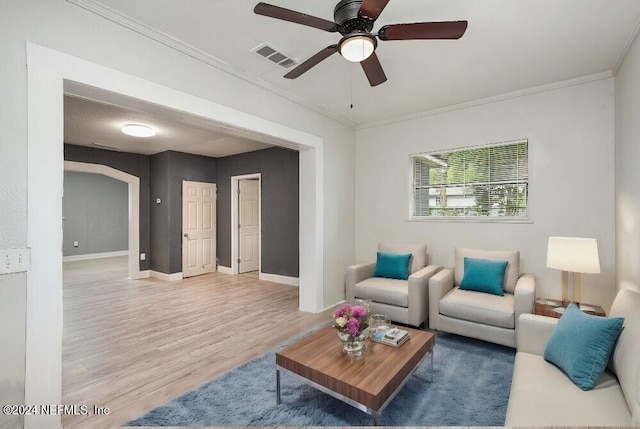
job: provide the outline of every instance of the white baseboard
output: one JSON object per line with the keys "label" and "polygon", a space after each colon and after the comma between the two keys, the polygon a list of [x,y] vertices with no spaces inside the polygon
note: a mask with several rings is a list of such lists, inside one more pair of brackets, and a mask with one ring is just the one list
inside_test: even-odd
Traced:
{"label": "white baseboard", "polygon": [[[259,273],[259,280],[269,281],[289,285],[299,287],[299,278],[265,273]],[[218,265],[217,270],[220,273],[231,275],[235,275],[234,274],[231,268],[226,266]]]}
{"label": "white baseboard", "polygon": [[261,280],[274,282],[299,287],[299,277],[292,277],[273,274],[263,273],[259,273],[259,279]]}
{"label": "white baseboard", "polygon": [[340,300],[335,304],[327,307],[317,312],[320,313],[321,313],[330,309],[332,309],[336,308],[340,305],[346,302],[346,300]]}
{"label": "white baseboard", "polygon": [[145,271],[140,271],[134,278],[134,279],[138,279],[147,278],[151,277],[151,270],[143,270]]}
{"label": "white baseboard", "polygon": [[63,262],[69,262],[86,260],[108,258],[112,257],[129,256],[129,250],[125,250],[123,251],[117,251],[96,253],[88,254],[77,255],[63,256]]}
{"label": "white baseboard", "polygon": [[233,273],[232,268],[219,265],[218,264],[217,271],[220,273],[231,275],[233,275]]}
{"label": "white baseboard", "polygon": [[182,280],[183,278],[183,273],[181,272],[169,274],[159,272],[151,270],[150,273],[150,277],[166,281],[171,281]]}

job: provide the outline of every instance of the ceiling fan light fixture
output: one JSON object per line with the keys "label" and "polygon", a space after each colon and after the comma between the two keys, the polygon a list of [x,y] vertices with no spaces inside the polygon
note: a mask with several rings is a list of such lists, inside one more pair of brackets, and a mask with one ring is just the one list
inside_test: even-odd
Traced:
{"label": "ceiling fan light fixture", "polygon": [[360,62],[371,56],[375,50],[377,43],[375,37],[367,33],[357,32],[346,35],[338,44],[338,49],[341,55],[347,60],[353,62]]}
{"label": "ceiling fan light fixture", "polygon": [[260,15],[297,24],[331,33],[338,33],[343,36],[339,43],[327,46],[283,76],[288,79],[296,79],[338,51],[343,58],[351,62],[359,62],[372,87],[382,84],[387,78],[375,52],[378,41],[407,40],[452,40],[462,38],[468,26],[468,21],[446,21],[420,22],[385,25],[378,29],[376,36],[371,33],[376,21],[391,0],[339,0],[334,9],[334,22],[325,19],[266,3],[260,2],[254,7],[254,13]]}
{"label": "ceiling fan light fixture", "polygon": [[150,127],[144,125],[136,124],[128,124],[123,126],[121,130],[123,133],[131,136],[144,138],[151,137],[155,136],[156,134],[155,130]]}

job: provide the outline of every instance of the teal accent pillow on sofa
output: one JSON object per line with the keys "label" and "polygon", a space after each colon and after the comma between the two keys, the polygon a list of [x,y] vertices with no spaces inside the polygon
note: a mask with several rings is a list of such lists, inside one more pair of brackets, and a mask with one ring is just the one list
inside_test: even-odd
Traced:
{"label": "teal accent pillow on sofa", "polygon": [[459,288],[463,290],[469,290],[488,293],[496,295],[503,296],[503,291],[505,272],[509,261],[499,261],[483,259],[477,259],[466,257],[464,259],[464,266],[463,277],[461,282]]}
{"label": "teal accent pillow on sofa", "polygon": [[407,280],[409,276],[409,270],[412,254],[408,253],[377,252],[377,258],[376,265],[373,277],[379,277],[403,280]]}
{"label": "teal accent pillow on sofa", "polygon": [[544,359],[554,364],[567,374],[570,379],[582,390],[592,390],[607,364],[614,345],[623,327],[624,318],[619,317],[611,318],[588,315],[583,312],[574,304],[570,304],[564,312],[546,345],[544,353]]}

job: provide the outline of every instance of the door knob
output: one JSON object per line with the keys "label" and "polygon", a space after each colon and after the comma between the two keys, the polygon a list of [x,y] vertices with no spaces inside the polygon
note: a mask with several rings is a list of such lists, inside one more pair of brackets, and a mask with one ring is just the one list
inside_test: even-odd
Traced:
{"label": "door knob", "polygon": [[184,237],[186,238],[190,238],[189,237],[188,233],[184,233]]}

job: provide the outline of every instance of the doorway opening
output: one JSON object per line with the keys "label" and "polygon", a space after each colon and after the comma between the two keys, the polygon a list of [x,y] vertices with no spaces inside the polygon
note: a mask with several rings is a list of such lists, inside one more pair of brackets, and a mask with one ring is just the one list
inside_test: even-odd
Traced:
{"label": "doorway opening", "polygon": [[[94,87],[191,113],[207,119],[217,124],[257,135],[262,140],[300,151],[300,274],[299,305],[300,311],[319,312],[323,309],[324,236],[323,225],[323,138],[284,125],[131,75],[47,48],[27,42],[27,124],[28,128],[27,197],[27,246],[31,248],[32,269],[27,272],[27,291],[25,355],[25,403],[46,404],[61,404],[62,334],[62,196],[64,163],[63,154],[63,101],[65,84],[73,83]],[[60,427],[60,416],[38,416],[25,416],[25,426]]]}
{"label": "doorway opening", "polygon": [[138,279],[146,276],[140,270],[138,261],[140,245],[139,242],[139,221],[140,199],[140,179],[137,177],[113,168],[104,165],[70,161],[64,161],[64,171],[69,172],[79,172],[84,173],[99,174],[127,183],[128,187],[128,277],[132,279]]}

